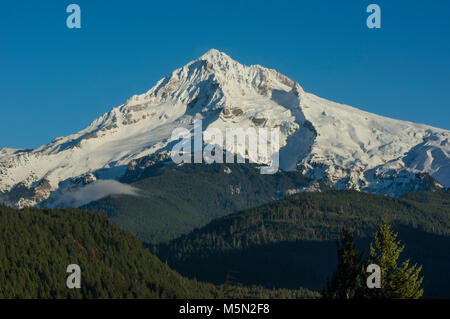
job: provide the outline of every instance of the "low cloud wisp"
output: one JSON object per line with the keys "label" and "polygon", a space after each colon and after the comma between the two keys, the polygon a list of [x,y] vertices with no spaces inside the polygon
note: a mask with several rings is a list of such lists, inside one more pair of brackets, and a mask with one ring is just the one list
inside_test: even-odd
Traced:
{"label": "low cloud wisp", "polygon": [[124,184],[114,180],[98,180],[79,188],[68,190],[56,198],[54,200],[51,206],[60,207],[79,207],[108,196],[113,195],[127,195],[138,196],[138,189],[128,184]]}

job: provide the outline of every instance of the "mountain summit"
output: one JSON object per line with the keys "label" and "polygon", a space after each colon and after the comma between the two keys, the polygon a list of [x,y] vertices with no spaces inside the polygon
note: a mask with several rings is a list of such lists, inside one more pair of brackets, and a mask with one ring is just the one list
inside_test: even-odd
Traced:
{"label": "mountain summit", "polygon": [[92,122],[86,129],[72,135],[55,138],[52,142],[32,150],[0,149],[0,202],[19,207],[36,205],[77,185],[83,185],[104,179],[118,179],[142,158],[151,157],[153,162],[168,160],[168,153],[173,145],[171,134],[176,127],[183,127],[192,130],[194,121],[202,118],[205,127],[223,130],[229,127],[242,128],[255,127],[280,128],[280,168],[284,170],[298,170],[312,180],[309,190],[319,190],[324,188],[351,189],[393,195],[434,187],[450,187],[450,131],[414,123],[391,119],[362,111],[358,109],[326,100],[304,91],[300,85],[274,70],[257,65],[244,66],[218,50],[212,49],[199,58],[172,72],[144,94],[130,96],[128,100]]}

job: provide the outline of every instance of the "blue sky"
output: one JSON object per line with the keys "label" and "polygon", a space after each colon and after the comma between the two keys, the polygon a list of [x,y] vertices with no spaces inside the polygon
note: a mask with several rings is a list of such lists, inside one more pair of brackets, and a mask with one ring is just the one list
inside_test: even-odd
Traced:
{"label": "blue sky", "polygon": [[[120,1],[77,0],[67,1],[18,1],[2,1],[0,8],[0,147],[32,148],[50,141],[55,137],[73,133],[85,127],[95,118],[122,103],[133,94],[145,92],[162,77],[212,48],[220,49],[243,64],[259,64],[275,69],[297,81],[308,91],[331,100],[351,105],[373,113],[450,129],[450,0],[418,1],[361,1],[298,1],[233,1],[138,1],[134,0]],[[79,4],[82,11],[82,28],[78,30],[66,28],[66,7],[71,3]],[[371,3],[379,3],[382,13],[382,29],[367,29],[365,22],[367,17],[366,8]]]}

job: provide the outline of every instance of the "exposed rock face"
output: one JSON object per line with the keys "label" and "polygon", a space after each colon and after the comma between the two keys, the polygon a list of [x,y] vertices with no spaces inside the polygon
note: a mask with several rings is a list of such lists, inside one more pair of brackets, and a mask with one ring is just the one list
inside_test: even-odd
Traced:
{"label": "exposed rock face", "polygon": [[265,118],[253,118],[252,121],[256,126],[264,126],[264,125],[267,121],[267,119]]}
{"label": "exposed rock face", "polygon": [[32,206],[36,203],[39,203],[46,199],[50,196],[51,190],[51,186],[49,181],[45,178],[40,180],[33,185],[28,186],[26,183],[19,183],[14,186],[11,191],[0,195],[0,200],[4,203],[8,205],[19,207],[23,207]]}
{"label": "exposed rock face", "polygon": [[146,169],[152,166],[163,163],[170,160],[170,151],[161,151],[161,152],[130,161],[127,167],[127,170],[121,179],[122,182],[130,183],[146,177],[145,173],[147,173]]}

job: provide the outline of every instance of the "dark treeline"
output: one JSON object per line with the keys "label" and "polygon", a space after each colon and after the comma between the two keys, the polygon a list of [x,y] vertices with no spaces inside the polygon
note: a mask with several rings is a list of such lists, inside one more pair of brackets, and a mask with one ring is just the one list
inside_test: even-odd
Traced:
{"label": "dark treeline", "polygon": [[[176,238],[208,223],[216,218],[248,208],[258,206],[283,197],[286,191],[307,184],[307,180],[298,172],[281,172],[271,175],[260,174],[260,170],[253,164],[213,164],[209,165],[197,164],[179,166],[172,164],[164,166],[163,164],[149,167],[142,172],[138,181],[130,184],[139,190],[139,196],[123,195],[112,195],[89,204],[82,208],[103,212],[115,223],[122,228],[131,232],[144,242],[153,244],[167,241]],[[133,180],[125,179],[125,183]]]}
{"label": "dark treeline", "polygon": [[387,218],[384,218],[369,247],[369,252],[366,257],[356,248],[352,231],[347,227],[343,228],[336,246],[337,250],[337,268],[322,291],[322,297],[326,299],[417,299],[422,297],[424,292],[422,285],[423,281],[421,274],[422,266],[417,264],[412,264],[409,258],[400,263],[399,258],[406,246],[398,239],[398,234],[392,230]]}
{"label": "dark treeline", "polygon": [[[357,246],[366,249],[384,216],[389,219],[405,246],[404,256],[423,266],[425,297],[448,297],[450,258],[450,200],[448,192],[410,194],[400,199],[354,192],[303,193],[259,207],[217,219],[206,226],[167,244],[150,247],[159,254],[160,259],[143,246],[140,240],[112,223],[103,214],[73,209],[38,209],[30,208],[17,210],[0,205],[0,298],[318,298],[321,290],[336,268],[336,240],[342,228],[347,225],[354,230]],[[70,290],[66,286],[68,264],[79,264],[82,271],[82,288]]]}
{"label": "dark treeline", "polygon": [[[127,232],[120,229],[101,214],[71,209],[25,209],[18,211],[0,205],[0,297],[5,298],[95,298],[160,298],[211,297],[215,292],[214,286],[185,279],[165,265],[156,257],[143,248],[139,240]],[[65,268],[70,264],[78,264],[81,269],[82,289],[67,289],[66,282],[68,275]]]}
{"label": "dark treeline", "polygon": [[302,193],[255,208],[215,220],[206,226],[169,243],[152,247],[162,260],[184,275],[221,284],[226,277],[227,272],[234,271],[239,281],[247,285],[252,284],[291,289],[301,286],[316,290],[320,289],[335,268],[336,262],[335,241],[344,225],[354,229],[357,247],[368,247],[369,243],[382,219],[386,216],[399,234],[401,240],[406,244],[405,255],[423,265],[425,293],[427,297],[447,296],[450,279],[446,269],[450,269],[450,192],[426,193],[411,194],[403,198],[394,198],[349,191],[341,192],[334,191],[323,193]]}
{"label": "dark treeline", "polygon": [[[113,224],[103,214],[73,209],[38,209],[30,208],[16,210],[0,205],[0,298],[218,298],[317,298],[320,294],[305,289],[291,290],[283,289],[271,290],[258,286],[247,287],[231,282],[218,286],[187,279],[172,270],[147,250],[137,238]],[[81,289],[68,289],[66,285],[68,274],[65,270],[69,264],[78,264],[81,269]]]}

